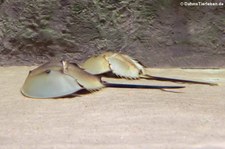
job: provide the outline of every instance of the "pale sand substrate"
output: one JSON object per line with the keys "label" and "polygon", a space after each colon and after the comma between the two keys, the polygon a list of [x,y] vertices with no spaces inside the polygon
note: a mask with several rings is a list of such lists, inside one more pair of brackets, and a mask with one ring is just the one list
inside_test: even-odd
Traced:
{"label": "pale sand substrate", "polygon": [[[24,149],[50,149],[85,148],[89,149],[97,148],[128,149],[126,148],[137,149],[141,148],[146,149],[152,148],[181,149],[220,149],[225,148],[225,70],[218,69],[208,70],[187,69],[183,70],[179,69],[151,69],[151,74],[155,75],[200,80],[207,80],[219,83],[219,86],[196,85],[140,80],[132,81],[138,83],[161,85],[185,85],[186,88],[178,90],[181,93],[177,93],[148,89],[125,89],[105,88],[100,91],[72,98],[48,99],[35,99],[27,98],[21,95],[20,89],[31,67],[8,67],[6,68],[0,67],[0,73],[0,148],[15,149],[19,148]],[[131,82],[119,79],[118,82]],[[117,80],[109,80],[115,82]]]}

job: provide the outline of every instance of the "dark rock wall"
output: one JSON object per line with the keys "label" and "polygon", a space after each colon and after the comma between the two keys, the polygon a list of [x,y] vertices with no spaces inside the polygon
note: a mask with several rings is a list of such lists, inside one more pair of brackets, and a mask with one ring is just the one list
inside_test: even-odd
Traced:
{"label": "dark rock wall", "polygon": [[64,58],[76,62],[82,61],[90,55],[99,53],[105,50],[111,50],[128,54],[138,59],[146,65],[152,67],[225,67],[225,6],[205,7],[183,7],[179,5],[180,0],[28,0],[2,0],[0,3],[0,65],[28,65],[39,64],[47,61],[52,58]]}

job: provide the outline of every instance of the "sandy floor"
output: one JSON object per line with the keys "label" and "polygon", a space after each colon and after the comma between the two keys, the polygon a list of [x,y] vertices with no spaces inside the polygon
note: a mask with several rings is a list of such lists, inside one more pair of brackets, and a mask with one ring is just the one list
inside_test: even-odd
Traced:
{"label": "sandy floor", "polygon": [[[62,100],[48,99],[43,100],[26,98],[21,95],[19,90],[28,73],[29,67],[9,67],[0,69],[0,148],[14,149],[15,148],[27,149],[54,148],[58,149],[75,148],[98,148],[127,149],[125,148],[137,149],[141,148],[146,149],[152,148],[181,149],[220,149],[225,148],[225,70],[190,70],[168,69],[153,69],[152,74],[163,76],[173,76],[218,82],[220,86],[192,85],[188,85],[178,93],[167,92],[159,90],[135,89],[120,89],[106,88],[98,92],[73,98],[63,98]],[[139,80],[134,83],[156,84],[176,84],[154,81]]]}

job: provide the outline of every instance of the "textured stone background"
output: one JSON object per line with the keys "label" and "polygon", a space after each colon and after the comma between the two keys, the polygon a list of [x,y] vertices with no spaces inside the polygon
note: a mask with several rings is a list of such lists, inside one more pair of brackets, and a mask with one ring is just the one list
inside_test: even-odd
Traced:
{"label": "textured stone background", "polygon": [[[130,55],[140,60],[146,65],[152,67],[225,67],[225,6],[219,7],[181,7],[178,0],[28,0],[0,0],[0,65],[30,65],[43,63],[54,57],[61,58],[65,58],[78,63],[93,54],[99,53],[104,50],[109,50],[120,51]],[[217,2],[225,2],[224,0],[218,0]]]}

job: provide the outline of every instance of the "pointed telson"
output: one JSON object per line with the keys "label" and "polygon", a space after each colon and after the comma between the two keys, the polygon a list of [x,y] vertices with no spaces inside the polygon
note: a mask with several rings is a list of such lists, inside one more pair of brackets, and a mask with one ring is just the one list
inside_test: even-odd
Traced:
{"label": "pointed telson", "polygon": [[85,89],[89,91],[95,91],[105,87],[128,88],[135,88],[158,89],[175,89],[184,88],[184,86],[157,86],[137,84],[124,84],[114,83],[102,82],[99,77],[93,75],[85,71],[75,64],[71,64],[63,60],[62,63],[54,63],[50,62],[40,66],[30,72],[23,85],[21,91],[23,95],[28,97],[35,98],[54,98],[66,96],[74,93],[80,90]]}
{"label": "pointed telson", "polygon": [[[215,83],[206,82],[189,80],[182,79],[170,78],[154,76],[148,75],[146,69],[141,63],[129,56],[124,54],[114,53],[110,52],[106,52],[94,57],[95,58],[91,58],[84,62],[84,64],[81,64],[85,70],[86,71],[92,74],[100,74],[104,75],[106,72],[110,72],[116,75],[117,76],[124,78],[135,79],[140,79],[140,78],[152,80],[164,81],[179,82],[197,84],[214,85],[218,85]],[[103,62],[105,67],[106,66],[107,66],[107,71],[105,71],[106,69],[103,69]]]}

